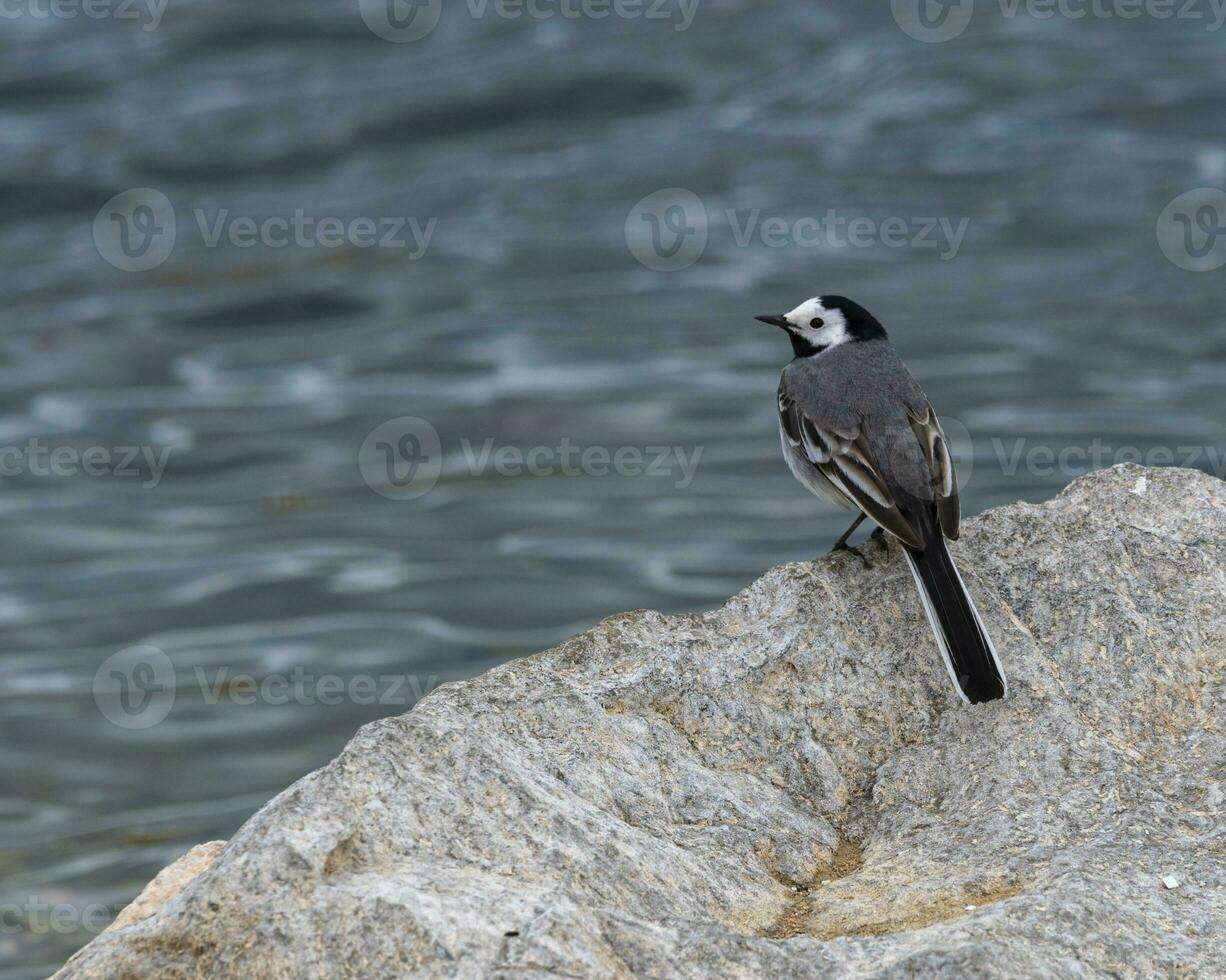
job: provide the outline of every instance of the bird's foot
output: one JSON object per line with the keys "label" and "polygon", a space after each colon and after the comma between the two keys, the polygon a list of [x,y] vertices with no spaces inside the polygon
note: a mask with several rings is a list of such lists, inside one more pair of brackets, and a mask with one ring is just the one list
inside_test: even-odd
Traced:
{"label": "bird's foot", "polygon": [[829,554],[833,555],[842,552],[848,552],[854,555],[861,560],[867,570],[872,567],[869,559],[856,548],[845,543],[841,543],[832,548]]}

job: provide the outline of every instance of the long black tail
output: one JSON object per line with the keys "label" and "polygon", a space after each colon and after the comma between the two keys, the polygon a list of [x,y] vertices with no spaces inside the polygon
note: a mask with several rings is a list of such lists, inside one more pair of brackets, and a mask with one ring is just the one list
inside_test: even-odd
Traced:
{"label": "long black tail", "polygon": [[904,548],[926,613],[951,678],[966,702],[977,703],[1002,698],[1007,694],[1007,681],[988,633],[947,549],[940,527],[934,523],[925,529],[925,548],[922,552]]}

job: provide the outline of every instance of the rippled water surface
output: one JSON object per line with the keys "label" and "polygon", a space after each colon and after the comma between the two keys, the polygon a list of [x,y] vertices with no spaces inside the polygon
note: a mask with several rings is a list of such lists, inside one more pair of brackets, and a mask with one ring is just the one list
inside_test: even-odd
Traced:
{"label": "rippled water surface", "polygon": [[[0,493],[0,906],[0,978],[47,974],[189,844],[230,835],[266,799],[333,756],[361,722],[404,710],[425,690],[541,648],[618,610],[711,608],[771,565],[823,552],[845,521],[796,486],[779,457],[772,396],[788,345],[751,315],[784,310],[815,292],[846,293],[872,307],[961,439],[965,509],[1049,497],[1077,473],[1081,455],[1053,467],[1030,450],[1084,448],[1108,463],[1129,446],[1211,470],[1223,447],[1226,270],[1191,271],[1159,248],[1158,216],[1183,191],[1226,186],[1226,34],[1189,21],[1004,18],[983,3],[966,34],[943,45],[913,41],[876,5],[702,0],[687,31],[672,20],[474,17],[457,2],[427,39],[394,45],[367,30],[355,3],[171,2],[155,31],[130,20],[0,20],[0,445],[19,452]],[[194,212],[205,217],[413,218],[435,229],[423,257],[408,248],[208,245]],[[113,195],[138,186],[164,193],[177,215],[174,253],[148,272],[113,269],[94,246],[94,218]],[[425,418],[440,434],[442,476],[424,497],[397,501],[371,491],[357,462],[368,432],[401,415]],[[625,227],[638,200],[667,187],[696,194],[709,220],[706,250],[688,269],[658,272],[630,254]],[[171,663],[173,703],[161,722],[142,729],[109,721],[93,694],[106,658],[133,645],[158,648]],[[824,217],[966,223],[960,248],[814,242],[774,247],[746,223]],[[50,449],[145,447],[167,463],[159,481],[146,460],[129,475],[55,475],[31,460],[29,443]],[[688,483],[673,455],[663,472],[601,476],[599,462],[562,466],[564,451],[676,448],[698,463]],[[255,695],[234,677],[374,679],[379,696]],[[535,474],[470,461],[484,450],[542,448]],[[41,906],[69,909],[54,926]]]}

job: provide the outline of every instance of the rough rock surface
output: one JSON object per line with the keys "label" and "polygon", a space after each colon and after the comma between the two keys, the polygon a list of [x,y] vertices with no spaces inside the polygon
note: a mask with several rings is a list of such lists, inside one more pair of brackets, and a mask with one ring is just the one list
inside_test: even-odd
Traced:
{"label": "rough rock surface", "polygon": [[224,848],[225,841],[212,841],[194,847],[155,876],[135,899],[119,913],[108,929],[121,929],[149,917],[155,913],[167,902],[178,895],[192,881],[208,868]]}
{"label": "rough rock surface", "polygon": [[99,937],[68,964],[62,977],[713,976],[1221,976],[1226,970],[1226,834],[1221,823],[1226,753],[1223,664],[1226,659],[1226,484],[1199,473],[1125,466],[1082,479],[1049,504],[1007,506],[968,522],[954,551],[1007,664],[1010,700],[968,708],[950,688],[901,555],[879,542],[864,547],[873,567],[848,554],[775,569],[714,613],[668,617],[645,611],[616,616],[557,648],[434,692],[410,714],[364,727],[335,762],[295,784],[252,817],[209,868],[153,916]]}

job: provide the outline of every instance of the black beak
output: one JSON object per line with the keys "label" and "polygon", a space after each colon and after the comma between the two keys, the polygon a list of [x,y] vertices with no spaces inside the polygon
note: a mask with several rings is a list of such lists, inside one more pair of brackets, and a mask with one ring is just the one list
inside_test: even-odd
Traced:
{"label": "black beak", "polygon": [[791,325],[784,316],[763,315],[755,317],[756,320],[785,329],[789,329]]}

